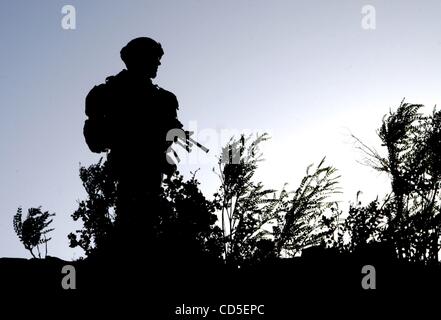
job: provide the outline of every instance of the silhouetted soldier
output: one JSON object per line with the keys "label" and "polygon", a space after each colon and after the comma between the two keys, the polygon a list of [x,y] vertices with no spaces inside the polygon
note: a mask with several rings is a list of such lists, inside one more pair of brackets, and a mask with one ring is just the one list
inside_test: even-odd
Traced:
{"label": "silhouetted soldier", "polygon": [[137,233],[141,230],[147,231],[151,228],[152,220],[157,213],[158,199],[163,173],[170,174],[174,168],[167,162],[165,153],[171,142],[166,142],[166,135],[169,130],[175,128],[182,128],[182,124],[177,119],[178,102],[174,94],[163,89],[153,84],[151,79],[156,77],[163,51],[161,44],[149,38],[143,37],[130,41],[120,52],[121,57],[127,68],[116,75],[108,77],[105,83],[94,87],[89,93],[86,99],[86,114],[88,118],[85,123],[84,134],[89,148],[94,152],[107,152],[112,176],[117,180],[117,225],[127,232]]}

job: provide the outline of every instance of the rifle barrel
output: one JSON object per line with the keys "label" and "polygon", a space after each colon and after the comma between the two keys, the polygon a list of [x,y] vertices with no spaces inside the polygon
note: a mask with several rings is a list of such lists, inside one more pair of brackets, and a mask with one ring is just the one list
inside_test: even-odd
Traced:
{"label": "rifle barrel", "polygon": [[188,137],[187,140],[189,140],[189,141],[197,146],[205,152],[208,153],[209,151],[209,149],[204,146],[190,137]]}
{"label": "rifle barrel", "polygon": [[192,132],[186,131],[186,138],[184,139],[183,137],[177,136],[176,135],[175,140],[177,137],[177,141],[174,141],[178,143],[178,144],[189,152],[192,145],[193,144],[200,148],[202,150],[207,153],[209,152],[209,149],[204,146],[189,136],[194,132]]}

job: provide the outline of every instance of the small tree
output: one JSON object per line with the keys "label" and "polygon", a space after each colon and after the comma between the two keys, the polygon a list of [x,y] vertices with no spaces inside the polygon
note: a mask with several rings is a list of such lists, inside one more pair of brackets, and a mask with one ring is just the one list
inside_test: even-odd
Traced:
{"label": "small tree", "polygon": [[358,147],[366,156],[365,163],[379,171],[385,172],[390,176],[392,193],[388,205],[391,211],[387,217],[387,226],[384,231],[383,238],[394,246],[399,257],[411,261],[421,261],[427,263],[434,263],[438,262],[441,232],[440,196],[441,162],[441,112],[434,109],[432,113],[427,115],[420,112],[423,105],[404,103],[404,99],[398,108],[384,117],[378,134],[382,142],[382,146],[386,147],[387,155],[383,156],[376,150],[363,144],[358,138],[354,137]]}
{"label": "small tree", "polygon": [[47,243],[52,239],[45,236],[54,229],[53,228],[47,229],[53,219],[48,220],[50,217],[55,216],[55,213],[51,214],[48,211],[42,212],[41,207],[35,208],[29,208],[26,218],[22,221],[22,209],[20,206],[13,218],[13,226],[17,235],[24,246],[31,254],[33,258],[37,258],[32,250],[37,249],[38,258],[41,258],[41,252],[39,246],[45,244],[45,258],[47,255]]}

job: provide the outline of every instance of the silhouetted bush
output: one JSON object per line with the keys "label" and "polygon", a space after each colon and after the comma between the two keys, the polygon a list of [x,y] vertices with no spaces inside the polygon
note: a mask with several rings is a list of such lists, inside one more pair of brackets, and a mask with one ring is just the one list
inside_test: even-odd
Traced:
{"label": "silhouetted bush", "polygon": [[[368,224],[363,233],[372,233],[376,227],[376,233],[380,233],[382,241],[391,243],[395,247],[398,257],[411,261],[421,261],[427,263],[438,263],[441,220],[440,207],[441,149],[441,113],[435,109],[429,116],[420,112],[422,105],[404,103],[404,100],[395,112],[391,112],[383,118],[378,134],[387,152],[387,156],[381,156],[378,151],[365,145],[357,138],[358,147],[366,154],[365,163],[379,171],[388,173],[391,179],[391,193],[380,207],[379,203],[363,209],[373,217],[383,217],[386,221],[384,227],[380,228]],[[359,225],[358,235],[364,226]]]}
{"label": "silhouetted bush", "polygon": [[[195,255],[199,254],[216,258],[220,257],[221,243],[220,228],[214,225],[216,220],[214,204],[207,200],[198,188],[198,182],[194,175],[189,181],[184,181],[182,176],[177,171],[171,178],[164,181],[160,198],[160,204],[159,208],[150,203],[145,204],[147,214],[154,216],[150,221],[153,225],[141,226],[139,230],[125,230],[124,232],[138,233],[153,230],[154,239],[145,239],[140,235],[135,236],[136,241],[155,241],[154,247],[162,246],[162,251],[167,251],[170,255],[184,253]],[[88,194],[88,199],[79,202],[79,208],[71,215],[75,221],[81,220],[84,228],[68,235],[71,247],[81,247],[85,252],[87,256],[104,248],[111,250],[109,244],[114,246],[123,241],[124,234],[115,232],[115,222],[118,218],[119,210],[117,206],[117,183],[113,177],[111,169],[106,162],[102,159],[97,163],[86,168],[80,167],[80,177]],[[131,246],[141,248],[144,244],[132,242]]]}
{"label": "silhouetted bush", "polygon": [[80,201],[78,209],[72,214],[72,218],[76,221],[81,220],[83,224],[83,228],[67,235],[70,241],[70,247],[76,247],[78,246],[84,250],[88,257],[95,249],[100,247],[108,241],[113,228],[113,224],[116,214],[116,182],[106,162],[101,158],[98,163],[92,165],[87,168],[83,167],[80,168],[80,177],[84,187],[88,195],[88,199]]}
{"label": "silhouetted bush", "polygon": [[[335,168],[324,164],[325,158],[312,170],[312,165],[307,168],[306,174],[294,192],[287,191],[285,186],[279,191],[265,188],[263,182],[255,182],[255,174],[262,157],[259,145],[270,138],[265,134],[246,137],[232,138],[222,150],[218,163],[219,189],[212,200],[207,200],[199,189],[199,184],[194,175],[186,182],[178,172],[163,183],[159,208],[150,208],[155,218],[151,222],[155,241],[163,250],[175,255],[186,254],[208,256],[218,259],[222,256],[227,263],[236,265],[251,264],[268,259],[298,255],[306,248],[315,246],[336,248],[340,251],[352,252],[374,244],[382,243],[394,248],[397,257],[409,260],[430,263],[438,262],[441,217],[439,195],[441,168],[441,113],[435,110],[429,116],[419,112],[421,105],[402,103],[397,110],[384,117],[378,134],[387,150],[387,156],[383,157],[373,148],[368,147],[355,137],[359,147],[366,155],[365,163],[377,170],[388,173],[391,178],[392,193],[381,201],[377,199],[364,206],[359,202],[350,205],[346,219],[342,219],[343,214],[333,196],[339,192],[338,183],[339,177]],[[115,219],[118,214],[116,203],[117,184],[105,162],[101,161],[95,165],[80,169],[80,176],[88,194],[88,199],[80,202],[78,210],[72,215],[75,220],[82,219],[84,228],[69,236],[72,247],[79,246],[84,249],[87,255],[107,241],[112,232]],[[146,203],[147,211],[152,204]]]}
{"label": "silhouetted bush", "polygon": [[[339,225],[337,229],[338,235],[336,241],[332,243],[332,246],[342,251],[354,252],[367,247],[372,244],[386,241],[385,236],[386,225],[388,218],[390,215],[390,207],[384,204],[381,205],[377,198],[366,206],[362,206],[361,202],[350,205],[347,217]],[[345,236],[347,237],[348,241],[344,241]]]}
{"label": "silhouetted bush", "polygon": [[292,197],[288,202],[287,212],[280,216],[279,215],[278,224],[274,231],[279,255],[283,253],[290,256],[300,253],[302,249],[313,246],[327,246],[335,231],[341,212],[338,207],[338,203],[331,197],[339,192],[337,186],[340,176],[336,175],[337,170],[331,166],[324,166],[324,157],[311,174],[310,171],[311,165],[307,168],[306,175],[302,180],[298,189],[294,192]]}
{"label": "silhouetted bush", "polygon": [[164,182],[161,195],[162,203],[159,224],[157,231],[157,236],[160,241],[165,241],[171,244],[174,252],[180,251],[186,254],[208,256],[215,259],[220,259],[222,252],[222,238],[221,229],[215,225],[217,218],[215,213],[216,207],[214,203],[206,198],[199,189],[199,184],[194,174],[188,181],[184,181],[183,176],[176,172],[175,174]]}
{"label": "silhouetted bush", "polygon": [[225,238],[224,255],[229,263],[237,264],[250,263],[282,256],[293,256],[301,252],[304,248],[316,245],[326,245],[327,238],[334,234],[337,216],[337,206],[335,202],[329,201],[329,197],[336,193],[338,177],[335,169],[329,166],[324,166],[324,158],[312,174],[309,167],[297,190],[293,193],[286,191],[284,187],[280,192],[264,188],[263,183],[254,181],[254,175],[262,158],[259,148],[260,143],[268,140],[268,135],[259,135],[253,140],[249,137],[242,136],[238,139],[231,139],[223,149],[218,163],[221,185],[215,199],[216,203],[221,215],[223,233]]}
{"label": "silhouetted bush", "polygon": [[36,208],[29,208],[27,216],[23,221],[22,216],[22,208],[19,207],[13,219],[13,226],[15,232],[24,246],[31,254],[33,258],[37,258],[33,252],[34,249],[37,249],[38,257],[41,258],[41,254],[39,246],[45,244],[45,256],[47,256],[47,243],[52,239],[45,236],[55,229],[46,229],[54,219],[47,220],[51,217],[56,215],[55,213],[51,214],[47,211],[43,212],[40,207]]}

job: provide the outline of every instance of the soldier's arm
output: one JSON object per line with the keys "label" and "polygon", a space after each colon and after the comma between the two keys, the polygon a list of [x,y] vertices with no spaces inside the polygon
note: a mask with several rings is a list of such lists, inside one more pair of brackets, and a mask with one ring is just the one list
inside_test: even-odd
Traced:
{"label": "soldier's arm", "polygon": [[174,122],[173,124],[173,128],[179,128],[179,129],[183,128],[183,124],[179,121],[177,114],[177,110],[179,109],[179,105],[178,101],[176,97],[173,93],[169,93],[171,94],[171,107],[172,117]]}
{"label": "soldier's arm", "polygon": [[177,128],[179,129],[183,127],[182,123],[179,120],[177,114],[177,110],[179,110],[179,104],[177,98],[173,93],[162,88],[158,87],[159,93],[160,94],[162,107],[166,108],[165,109],[165,117],[164,122],[166,123],[167,129],[172,129]]}

